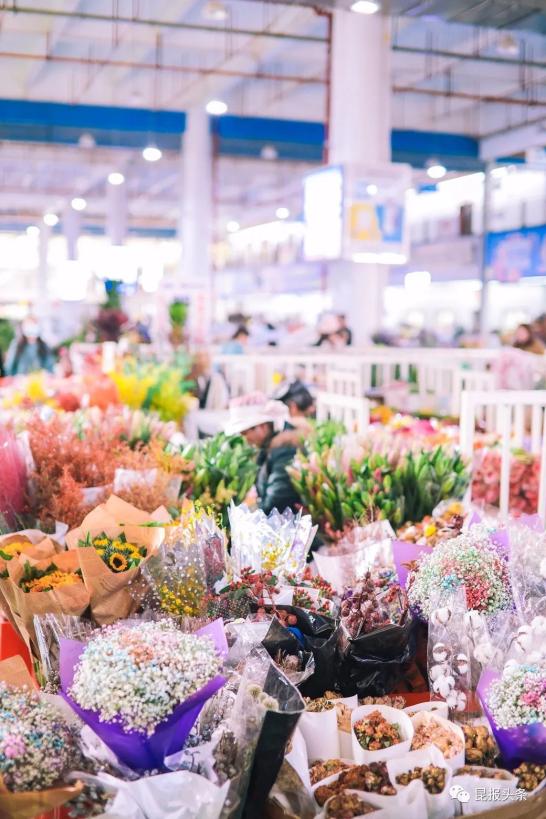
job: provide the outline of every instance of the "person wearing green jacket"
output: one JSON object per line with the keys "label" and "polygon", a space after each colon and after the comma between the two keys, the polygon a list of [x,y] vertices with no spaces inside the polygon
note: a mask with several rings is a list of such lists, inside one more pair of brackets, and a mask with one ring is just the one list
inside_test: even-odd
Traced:
{"label": "person wearing green jacket", "polygon": [[275,400],[262,403],[238,403],[230,407],[230,419],[224,430],[227,435],[242,434],[247,441],[258,449],[257,461],[259,468],[256,484],[258,506],[268,515],[275,507],[281,512],[288,507],[295,511],[301,504],[300,497],[292,485],[286,467],[292,463],[302,434],[287,422],[288,413],[285,405]]}

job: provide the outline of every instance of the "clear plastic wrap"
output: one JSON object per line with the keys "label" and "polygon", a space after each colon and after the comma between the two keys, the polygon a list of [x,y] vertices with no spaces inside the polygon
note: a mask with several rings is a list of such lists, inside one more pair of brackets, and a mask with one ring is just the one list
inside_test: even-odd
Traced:
{"label": "clear plastic wrap", "polygon": [[509,570],[515,605],[520,619],[524,622],[537,615],[546,615],[546,533],[537,531],[526,525],[511,523],[508,528],[510,547]]}
{"label": "clear plastic wrap", "polygon": [[51,693],[56,693],[60,686],[60,672],[59,668],[60,654],[60,640],[65,639],[86,641],[96,627],[91,621],[74,616],[60,614],[46,614],[33,617],[34,626],[43,682],[47,690]]}
{"label": "clear plastic wrap", "polygon": [[351,529],[334,544],[320,547],[314,555],[315,564],[320,575],[333,586],[336,591],[341,594],[347,588],[359,581],[368,571],[390,567],[393,561],[391,543],[395,536],[393,529],[388,521],[378,521],[365,526],[357,526]]}
{"label": "clear plastic wrap", "polygon": [[295,514],[288,508],[282,514],[275,508],[267,517],[262,510],[252,511],[245,505],[236,506],[232,503],[229,509],[229,516],[231,528],[231,556],[230,560],[232,573],[235,577],[240,577],[243,570],[249,568],[258,572],[270,570],[281,579],[285,574],[302,575],[305,569],[307,556],[316,532],[309,515],[302,515],[301,511]]}
{"label": "clear plastic wrap", "polygon": [[432,607],[429,622],[427,660],[431,700],[440,700],[445,701],[453,718],[463,722],[471,710],[470,694],[472,686],[471,655],[471,646],[464,627],[464,620],[466,612],[466,593],[464,587],[460,587],[454,591],[439,591],[430,603]]}

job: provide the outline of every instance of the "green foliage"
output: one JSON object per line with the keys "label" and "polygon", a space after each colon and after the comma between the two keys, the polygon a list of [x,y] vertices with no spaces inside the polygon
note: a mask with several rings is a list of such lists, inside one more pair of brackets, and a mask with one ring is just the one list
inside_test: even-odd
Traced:
{"label": "green foliage", "polygon": [[13,327],[10,321],[4,318],[0,318],[0,352],[5,354],[7,351],[11,342],[15,336],[15,332]]}
{"label": "green foliage", "polygon": [[169,306],[169,316],[171,324],[175,327],[183,328],[187,320],[188,312],[188,306],[187,302],[176,299]]}
{"label": "green foliage", "polygon": [[199,443],[188,445],[181,454],[195,465],[189,477],[189,484],[184,489],[187,496],[197,500],[206,508],[210,507],[221,514],[225,525],[227,521],[227,510],[232,499],[237,505],[243,502],[256,480],[258,470],[256,449],[247,443],[243,436],[227,436],[222,432]]}

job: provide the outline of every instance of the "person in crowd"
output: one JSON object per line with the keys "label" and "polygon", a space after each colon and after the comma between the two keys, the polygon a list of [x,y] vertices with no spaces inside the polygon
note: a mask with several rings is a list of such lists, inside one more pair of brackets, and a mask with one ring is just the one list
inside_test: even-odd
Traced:
{"label": "person in crowd", "polygon": [[222,347],[222,354],[243,354],[248,344],[250,334],[247,328],[243,325],[240,325],[235,331],[230,340],[225,343]]}
{"label": "person in crowd", "polygon": [[342,314],[338,314],[339,326],[338,334],[345,342],[345,346],[351,346],[353,343],[353,332],[350,328],[347,323],[347,319],[346,315],[341,313]]}
{"label": "person in crowd", "polygon": [[288,408],[291,424],[300,430],[307,431],[311,429],[311,424],[309,419],[315,416],[316,409],[314,397],[302,381],[298,380],[291,383],[286,383],[280,386],[273,397],[285,404]]}
{"label": "person in crowd", "polygon": [[534,321],[532,324],[532,328],[536,336],[542,343],[546,345],[546,313],[541,313]]}
{"label": "person in crowd", "polygon": [[301,500],[292,485],[286,467],[293,461],[301,436],[287,420],[288,416],[287,406],[278,401],[266,401],[265,397],[251,396],[254,401],[261,400],[261,403],[245,404],[243,397],[232,403],[228,422],[223,430],[228,435],[242,434],[251,445],[257,446],[259,470],[256,485],[259,505],[267,515],[276,507],[281,512],[288,507],[295,511]]}
{"label": "person in crowd", "polygon": [[546,349],[544,344],[534,332],[530,324],[523,323],[516,328],[513,338],[512,346],[523,351],[543,355]]}
{"label": "person in crowd", "polygon": [[199,409],[218,410],[223,410],[227,408],[229,403],[229,389],[223,374],[212,366],[211,358],[208,350],[200,350],[194,355],[190,376],[195,385],[195,393],[199,403]]}
{"label": "person in crowd", "polygon": [[20,336],[12,341],[7,353],[5,366],[6,374],[11,376],[31,373],[36,371],[45,370],[52,372],[54,367],[54,357],[49,347],[40,336],[40,330],[37,320],[32,317],[28,317],[22,322]]}
{"label": "person in crowd", "polygon": [[337,349],[345,345],[345,340],[339,335],[340,325],[338,316],[330,314],[325,314],[320,320],[318,326],[318,338],[313,346],[331,349]]}

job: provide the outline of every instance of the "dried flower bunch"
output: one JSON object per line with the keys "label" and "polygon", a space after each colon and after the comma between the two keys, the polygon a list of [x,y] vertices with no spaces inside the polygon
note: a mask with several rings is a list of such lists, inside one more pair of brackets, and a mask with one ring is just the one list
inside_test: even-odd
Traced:
{"label": "dried flower bunch", "polygon": [[434,765],[430,765],[422,767],[418,766],[407,772],[396,776],[396,783],[405,786],[415,780],[421,780],[426,790],[431,794],[439,794],[443,792],[446,782],[446,769],[442,767]]}
{"label": "dried flower bunch", "polygon": [[355,723],[353,729],[360,744],[366,751],[373,751],[385,749],[401,742],[402,740],[398,724],[393,724],[387,721],[380,711],[373,711],[365,718]]}

